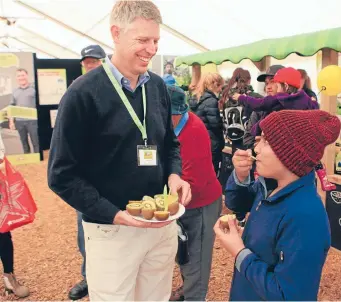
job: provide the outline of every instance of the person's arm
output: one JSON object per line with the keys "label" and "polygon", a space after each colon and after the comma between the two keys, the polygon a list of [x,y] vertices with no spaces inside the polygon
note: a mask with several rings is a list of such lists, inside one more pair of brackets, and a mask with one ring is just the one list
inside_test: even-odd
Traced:
{"label": "person's arm", "polygon": [[71,206],[92,219],[105,223],[112,224],[115,216],[120,210],[104,197],[100,195],[96,188],[83,177],[82,170],[87,161],[86,152],[90,143],[89,138],[89,133],[91,133],[91,120],[96,119],[95,112],[91,97],[80,89],[71,86],[62,98],[58,109],[58,113],[52,137],[48,165],[48,185],[57,195]]}
{"label": "person's arm", "polygon": [[249,96],[244,95],[240,95],[238,99],[238,100],[241,104],[250,108],[254,111],[271,111],[273,108],[278,102],[277,97],[275,96],[267,96],[264,98],[257,98]]}
{"label": "person's arm", "polygon": [[228,179],[225,190],[225,204],[228,209],[236,213],[241,213],[245,214],[250,212],[255,199],[256,193],[254,188],[261,184],[251,182],[250,174],[243,182],[239,181],[234,169],[232,173]]}
{"label": "person's arm", "polygon": [[180,144],[175,134],[172,121],[171,106],[171,102],[170,97],[167,91],[166,85],[164,83],[164,91],[166,98],[168,109],[168,116],[166,133],[165,144],[165,152],[167,152],[166,157],[167,172],[168,176],[175,174],[181,176],[182,169],[182,165],[180,153]]}
{"label": "person's arm", "polygon": [[261,116],[261,112],[259,112],[253,111],[251,115],[249,120],[246,125],[245,133],[243,139],[244,148],[245,147],[248,149],[252,149],[254,148],[255,138],[252,134],[251,131],[253,126],[259,121]]}
{"label": "person's arm", "polygon": [[329,246],[326,244],[329,235],[327,231],[328,227],[322,228],[323,220],[315,221],[316,220],[305,213],[289,218],[284,217],[279,229],[278,240],[274,243],[279,257],[278,263],[274,267],[265,262],[249,249],[245,249],[240,252],[235,261],[237,270],[247,279],[252,287],[264,301],[295,301],[299,300],[308,301],[316,301],[322,269],[326,258]]}

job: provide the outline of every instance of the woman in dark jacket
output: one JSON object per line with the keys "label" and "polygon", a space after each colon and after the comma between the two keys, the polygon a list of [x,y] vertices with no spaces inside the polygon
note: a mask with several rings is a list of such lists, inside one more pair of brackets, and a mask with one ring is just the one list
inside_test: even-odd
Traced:
{"label": "woman in dark jacket", "polygon": [[218,173],[219,165],[221,161],[222,151],[224,147],[223,124],[218,107],[218,99],[217,95],[221,92],[224,82],[223,78],[217,73],[208,73],[203,76],[194,91],[194,97],[189,100],[189,105],[193,113],[195,113],[204,123],[210,135],[212,156],[215,172]]}

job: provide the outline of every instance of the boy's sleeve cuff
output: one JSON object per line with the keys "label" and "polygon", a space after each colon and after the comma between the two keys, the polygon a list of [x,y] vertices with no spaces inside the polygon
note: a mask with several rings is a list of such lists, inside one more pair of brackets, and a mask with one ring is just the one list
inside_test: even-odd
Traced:
{"label": "boy's sleeve cuff", "polygon": [[233,177],[236,184],[237,185],[245,187],[248,187],[251,183],[250,173],[244,182],[241,182],[239,181],[237,175],[236,177],[236,173],[234,169],[233,172]]}

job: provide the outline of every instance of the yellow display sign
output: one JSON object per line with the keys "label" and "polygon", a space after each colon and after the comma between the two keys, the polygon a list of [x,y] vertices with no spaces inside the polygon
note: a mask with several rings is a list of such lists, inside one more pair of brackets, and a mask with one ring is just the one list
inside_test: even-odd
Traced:
{"label": "yellow display sign", "polygon": [[40,153],[30,153],[28,154],[22,154],[10,155],[6,155],[7,159],[9,160],[11,164],[16,165],[30,164],[40,162]]}
{"label": "yellow display sign", "polygon": [[17,56],[11,53],[0,53],[0,67],[3,68],[15,67],[19,67],[19,60]]}
{"label": "yellow display sign", "polygon": [[37,120],[37,109],[33,108],[25,107],[13,106],[9,106],[5,108],[7,112],[7,117],[10,118],[22,118],[26,119]]}

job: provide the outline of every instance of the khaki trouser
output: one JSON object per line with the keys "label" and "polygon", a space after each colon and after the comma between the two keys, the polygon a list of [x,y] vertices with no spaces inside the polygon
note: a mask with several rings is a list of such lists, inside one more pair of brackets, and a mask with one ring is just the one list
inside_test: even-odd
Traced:
{"label": "khaki trouser", "polygon": [[174,263],[177,250],[177,228],[175,222],[162,228],[150,229],[146,229],[114,225],[107,225],[88,223],[83,221],[86,253],[87,258],[86,267],[90,301],[168,301],[171,294]]}

